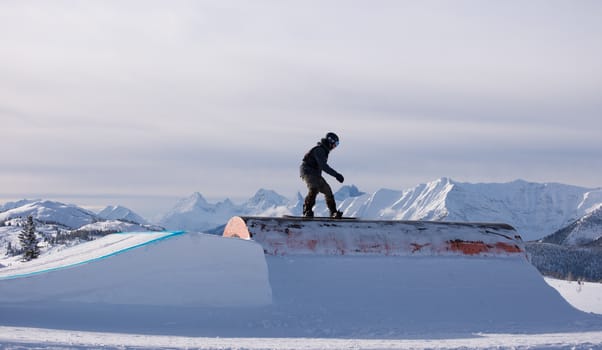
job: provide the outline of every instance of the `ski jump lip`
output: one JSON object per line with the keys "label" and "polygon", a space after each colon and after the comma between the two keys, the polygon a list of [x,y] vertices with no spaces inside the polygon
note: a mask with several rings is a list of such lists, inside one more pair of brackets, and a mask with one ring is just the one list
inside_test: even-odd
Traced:
{"label": "ski jump lip", "polygon": [[[40,270],[30,272],[13,274],[14,275],[0,276],[0,280],[6,280],[29,277],[79,266],[98,261],[114,256],[145,246],[187,233],[184,231],[174,231],[154,232],[150,231],[148,232],[129,232],[115,233],[111,235],[132,235],[155,234],[163,234],[156,238],[145,241],[141,243],[114,251],[110,253],[89,259],[69,264],[66,264]],[[0,273],[3,271],[0,268]]]}

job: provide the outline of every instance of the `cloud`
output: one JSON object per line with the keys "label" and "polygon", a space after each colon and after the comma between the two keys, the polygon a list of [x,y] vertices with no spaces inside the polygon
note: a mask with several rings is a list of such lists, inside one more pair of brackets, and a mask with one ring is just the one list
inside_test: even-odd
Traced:
{"label": "cloud", "polygon": [[542,181],[551,180],[598,187],[602,146],[599,140],[602,83],[600,2],[472,2],[324,1],[266,2],[127,1],[51,2],[9,1],[0,3],[0,110],[6,147],[1,150],[3,183],[12,183],[14,192],[59,191],[74,193],[186,193],[198,190],[208,195],[245,196],[260,187],[291,193],[305,188],[296,175],[301,156],[329,130],[340,134],[341,146],[331,156],[332,165],[365,190],[387,187],[402,188],[443,176],[475,181],[510,180],[519,177]]}

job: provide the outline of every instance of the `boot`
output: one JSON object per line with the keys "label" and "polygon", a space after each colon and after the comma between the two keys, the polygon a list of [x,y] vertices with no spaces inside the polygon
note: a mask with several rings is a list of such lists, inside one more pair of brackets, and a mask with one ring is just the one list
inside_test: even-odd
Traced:
{"label": "boot", "polygon": [[304,205],[303,208],[303,216],[306,217],[310,218],[314,217],[314,214],[310,206],[308,209],[308,206]]}
{"label": "boot", "polygon": [[330,216],[331,218],[336,219],[341,219],[343,214],[341,211],[337,210],[333,212],[332,212]]}

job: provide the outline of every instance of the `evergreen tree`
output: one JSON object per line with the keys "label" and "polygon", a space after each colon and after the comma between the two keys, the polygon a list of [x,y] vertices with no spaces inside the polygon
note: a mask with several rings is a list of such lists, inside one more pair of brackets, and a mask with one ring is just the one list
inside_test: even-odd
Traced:
{"label": "evergreen tree", "polygon": [[27,221],[21,232],[18,237],[20,241],[23,251],[23,261],[29,261],[38,257],[40,253],[38,245],[39,242],[36,236],[35,224],[31,215],[27,217]]}

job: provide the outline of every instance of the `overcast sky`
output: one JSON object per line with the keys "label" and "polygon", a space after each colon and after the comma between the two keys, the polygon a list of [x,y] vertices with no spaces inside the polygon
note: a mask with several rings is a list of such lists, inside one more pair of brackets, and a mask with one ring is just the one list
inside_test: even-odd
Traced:
{"label": "overcast sky", "polygon": [[[92,205],[125,204],[148,216],[174,204],[174,199],[198,191],[210,199],[246,200],[260,188],[272,189],[288,197],[306,190],[297,173],[302,155],[330,130],[339,134],[342,143],[330,156],[330,165],[365,192],[382,188],[405,189],[445,176],[464,182],[508,182],[519,178],[536,182],[558,182],[587,187],[602,187],[602,1],[222,1],[47,1],[1,0],[0,5],[0,201],[23,198],[71,199],[71,203]],[[336,191],[340,186],[332,177],[326,177]]]}

